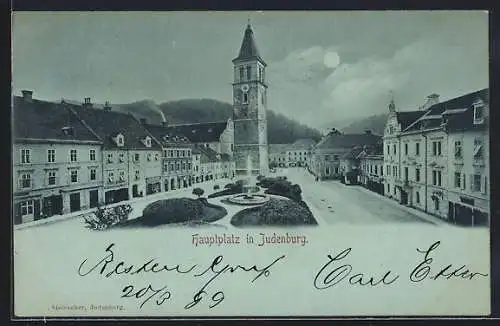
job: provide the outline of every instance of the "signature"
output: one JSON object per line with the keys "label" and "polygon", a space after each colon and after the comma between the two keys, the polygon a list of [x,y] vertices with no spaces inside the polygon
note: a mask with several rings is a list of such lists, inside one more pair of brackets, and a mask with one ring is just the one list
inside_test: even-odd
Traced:
{"label": "signature", "polygon": [[[196,291],[191,302],[187,303],[183,308],[190,309],[202,301],[205,296],[209,295],[212,302],[209,306],[211,308],[215,307],[223,301],[225,297],[222,289],[217,289],[211,292],[211,297],[208,292],[210,284],[215,287],[216,280],[221,279],[223,274],[240,272],[253,274],[253,278],[251,278],[250,283],[257,281],[260,277],[269,277],[271,273],[271,269],[276,263],[285,258],[285,255],[281,255],[268,264],[263,266],[254,265],[250,266],[238,264],[233,265],[223,262],[225,256],[221,255],[216,256],[207,267],[196,264],[185,266],[178,264],[169,266],[158,262],[156,258],[150,259],[139,265],[129,264],[122,260],[118,261],[115,259],[114,242],[106,248],[104,257],[100,258],[97,262],[89,263],[87,258],[83,260],[78,269],[78,275],[84,277],[94,272],[106,278],[120,276],[135,275],[143,273],[162,273],[171,272],[179,274],[190,275],[196,278],[207,276],[208,280]],[[161,305],[172,297],[172,291],[165,286],[159,287],[154,287],[150,284],[143,287],[138,287],[131,284],[122,289],[122,298],[128,298],[143,299],[139,307],[141,308],[148,302],[152,300],[158,305]]]}
{"label": "signature", "polygon": [[466,265],[462,265],[459,267],[453,266],[453,264],[449,264],[444,267],[437,268],[438,272],[432,273],[437,269],[432,266],[434,260],[431,256],[431,253],[436,250],[440,245],[441,241],[435,241],[428,249],[424,250],[417,248],[417,252],[423,255],[423,260],[414,268],[410,274],[410,281],[415,282],[420,282],[426,279],[434,280],[441,279],[445,279],[458,278],[471,280],[476,277],[486,277],[488,274],[477,272],[472,272]]}

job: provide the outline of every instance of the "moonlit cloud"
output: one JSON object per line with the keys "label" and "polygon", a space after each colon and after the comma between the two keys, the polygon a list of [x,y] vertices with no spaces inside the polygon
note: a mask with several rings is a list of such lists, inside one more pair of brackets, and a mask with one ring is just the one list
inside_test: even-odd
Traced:
{"label": "moonlit cloud", "polygon": [[411,109],[421,104],[429,93],[439,93],[443,100],[488,86],[488,15],[483,12],[293,12],[264,12],[200,13],[97,13],[84,15],[65,13],[29,13],[15,14],[13,22],[13,88],[16,93],[26,88],[35,90],[35,97],[56,100],[63,97],[80,100],[90,95],[94,101],[121,103],[150,99],[160,102],[185,98],[209,98],[231,102],[232,60],[237,54],[247,22],[250,17],[258,48],[268,64],[268,108],[320,129],[340,128],[354,119],[387,112],[388,92],[393,91],[399,109]]}

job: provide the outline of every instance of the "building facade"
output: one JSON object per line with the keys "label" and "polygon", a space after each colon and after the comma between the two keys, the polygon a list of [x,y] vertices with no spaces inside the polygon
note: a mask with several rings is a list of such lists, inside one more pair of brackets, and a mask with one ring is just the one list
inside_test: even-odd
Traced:
{"label": "building facade", "polygon": [[311,151],[315,144],[314,140],[310,139],[300,139],[291,144],[269,144],[269,163],[270,167],[307,167],[310,161]]}
{"label": "building facade", "polygon": [[83,123],[90,128],[93,132],[102,141],[104,204],[110,204],[144,196],[161,191],[162,161],[161,162],[162,147],[144,126],[130,114],[113,111],[109,105],[102,109],[93,108],[89,97],[82,106],[66,104],[67,108]]}
{"label": "building facade", "polygon": [[[369,130],[362,134],[344,134],[334,129],[326,135],[322,139],[311,151],[311,161],[307,169],[320,180],[335,179],[342,180],[348,173],[350,174],[357,164],[354,160],[364,146],[374,146],[380,141],[381,137],[373,134]],[[354,151],[359,151],[356,155],[352,157]]]}
{"label": "building facade", "polygon": [[384,195],[384,158],[382,148],[378,148],[373,150],[365,150],[359,155],[360,165],[360,174],[359,181],[362,185],[368,189],[380,194]]}
{"label": "building facade", "polygon": [[84,124],[73,116],[63,105],[34,99],[31,91],[23,91],[23,97],[13,97],[13,191],[14,223],[18,224],[95,207],[102,201],[102,170],[101,149],[102,141]]}
{"label": "building facade", "polygon": [[240,50],[238,55],[233,61],[234,80],[233,85],[233,110],[234,132],[234,157],[237,174],[246,174],[249,156],[253,175],[266,175],[269,170],[267,133],[267,118],[266,114],[267,102],[267,87],[265,75],[266,64],[261,57],[254,40],[252,28],[249,24],[246,29]]}
{"label": "building facade", "polygon": [[488,115],[489,111],[488,90],[484,89],[439,103],[438,94],[431,94],[424,105],[419,110],[407,112],[396,112],[392,101],[390,108],[390,112],[384,135],[384,154],[386,195],[393,198],[403,204],[417,208],[446,220],[461,224],[488,224],[489,198],[489,166],[487,157],[489,153],[488,143],[489,137]]}

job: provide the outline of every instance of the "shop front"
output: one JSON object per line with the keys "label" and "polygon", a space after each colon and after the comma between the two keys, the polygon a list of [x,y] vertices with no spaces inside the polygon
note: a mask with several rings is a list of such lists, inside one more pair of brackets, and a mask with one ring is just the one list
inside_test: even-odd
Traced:
{"label": "shop front", "polygon": [[[485,207],[478,207],[479,200],[466,196],[460,196],[458,201],[449,201],[448,219],[455,224],[463,226],[487,226],[489,223],[489,215]],[[487,206],[486,204],[481,206]]]}
{"label": "shop front", "polygon": [[156,177],[146,178],[146,195],[148,195],[161,192],[161,177],[157,176],[159,177]]}

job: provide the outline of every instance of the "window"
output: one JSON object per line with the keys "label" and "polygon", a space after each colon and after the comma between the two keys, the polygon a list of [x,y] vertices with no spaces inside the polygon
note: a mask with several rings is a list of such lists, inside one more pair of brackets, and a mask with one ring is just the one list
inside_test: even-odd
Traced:
{"label": "window", "polygon": [[420,144],[418,141],[415,145],[415,155],[418,156],[420,155]]}
{"label": "window", "polygon": [[454,182],[455,188],[461,188],[461,173],[459,172],[455,172],[454,175]]}
{"label": "window", "polygon": [[145,142],[145,146],[149,148],[150,146],[151,148],[151,139],[148,137],[146,137]]}
{"label": "window", "polygon": [[123,134],[122,136],[121,134],[116,137],[117,146],[121,147],[122,146],[124,145],[124,139]]}
{"label": "window", "polygon": [[182,170],[185,170],[186,168],[186,164],[184,161],[182,164]]}
{"label": "window", "polygon": [[405,155],[408,155],[408,143],[405,143],[404,146]]}
{"label": "window", "polygon": [[124,153],[120,153],[119,156],[119,160],[120,162],[124,162]]}
{"label": "window", "polygon": [[248,93],[244,92],[243,95],[243,102],[241,103],[245,104],[248,104]]}
{"label": "window", "polygon": [[173,150],[169,150],[169,157],[173,157],[174,155],[174,151]]}
{"label": "window", "polygon": [[120,181],[124,181],[125,179],[125,173],[124,171],[120,171],[119,174],[119,179]]}
{"label": "window", "polygon": [[152,155],[153,154],[149,153],[147,155],[147,161],[151,161]]}
{"label": "window", "polygon": [[394,177],[397,177],[397,167],[395,166],[393,166],[393,172],[392,173]]}
{"label": "window", "polygon": [[108,153],[107,155],[107,159],[108,163],[112,163],[113,161],[113,155],[112,153]]}
{"label": "window", "polygon": [[31,163],[31,150],[29,149],[21,149],[21,163],[23,164],[27,164]]}
{"label": "window", "polygon": [[135,170],[135,180],[139,180],[140,178],[140,170]]}
{"label": "window", "polygon": [[391,146],[387,145],[387,154],[390,154],[390,147]]}
{"label": "window", "polygon": [[47,162],[50,163],[54,163],[55,161],[55,149],[48,149],[47,152]]}
{"label": "window", "polygon": [[93,149],[91,149],[89,153],[90,161],[95,161],[96,159],[96,151]]}
{"label": "window", "polygon": [[375,174],[378,174],[378,167],[379,166],[375,165]]}
{"label": "window", "polygon": [[108,178],[109,182],[113,182],[114,180],[114,173],[113,171],[109,171],[108,174]]}
{"label": "window", "polygon": [[244,69],[245,68],[241,67],[239,69],[239,75],[240,81],[243,81],[244,79]]}
{"label": "window", "polygon": [[387,193],[390,193],[390,184],[387,184]]}
{"label": "window", "polygon": [[159,159],[159,154],[157,153],[156,152],[154,157],[155,161],[158,161]]}
{"label": "window", "polygon": [[325,155],[325,161],[329,161],[330,157],[330,155]]}
{"label": "window", "polygon": [[71,170],[70,175],[72,184],[73,183],[79,182],[78,181],[78,170]]}
{"label": "window", "polygon": [[31,183],[31,174],[25,173],[21,175],[21,188],[31,188],[32,184]]}
{"label": "window", "polygon": [[92,181],[96,180],[96,171],[97,173],[96,169],[92,168],[90,171],[90,180]]}
{"label": "window", "polygon": [[386,174],[389,175],[390,175],[390,167],[388,164],[386,167]]}
{"label": "window", "polygon": [[192,168],[192,163],[188,163],[188,170],[191,170]]}
{"label": "window", "polygon": [[432,142],[432,150],[433,156],[441,156],[441,142],[439,141],[434,141],[436,142]]}
{"label": "window", "polygon": [[474,105],[474,124],[478,124],[483,123],[484,119],[484,106],[481,104],[477,105]]}
{"label": "window", "polygon": [[179,157],[180,155],[180,151],[178,150],[176,150],[176,157]]}
{"label": "window", "polygon": [[420,203],[420,195],[419,191],[416,191],[415,196],[416,194],[416,203]]}
{"label": "window", "polygon": [[417,168],[415,170],[415,180],[416,182],[420,182],[420,170],[421,169]]}
{"label": "window", "polygon": [[437,198],[435,201],[434,199],[434,204],[435,206],[434,207],[437,212],[439,209],[439,201]]}
{"label": "window", "polygon": [[437,178],[437,186],[441,186],[441,180],[442,172],[440,171],[436,171],[437,173],[436,172]]}
{"label": "window", "polygon": [[139,153],[135,153],[134,156],[134,160],[137,162],[141,161],[140,160],[140,154]]}
{"label": "window", "polygon": [[481,191],[481,175],[479,174],[474,174],[473,176],[472,191],[478,192]]}
{"label": "window", "polygon": [[408,167],[404,167],[404,177],[405,181],[408,181],[408,173],[409,175],[408,171]]}
{"label": "window", "polygon": [[454,155],[456,159],[462,159],[462,142],[460,141],[455,141],[455,143],[454,147],[455,147],[454,151]]}
{"label": "window", "polygon": [[174,164],[172,163],[170,163],[170,170],[169,168],[170,171],[174,171]]}
{"label": "window", "polygon": [[251,66],[247,66],[246,68],[247,72],[247,80],[251,80],[252,76],[252,71]]}
{"label": "window", "polygon": [[231,143],[231,148],[230,146],[232,152],[233,150],[234,152],[234,145],[235,144]]}
{"label": "window", "polygon": [[474,141],[474,151],[473,153],[474,159],[481,159],[483,158],[483,154],[482,141],[480,138],[476,138]]}
{"label": "window", "polygon": [[437,185],[437,171],[432,171],[432,183],[433,185]]}
{"label": "window", "polygon": [[176,171],[179,171],[180,169],[180,164],[178,161],[176,164]]}
{"label": "window", "polygon": [[48,185],[55,185],[56,183],[56,172],[54,171],[49,171],[48,174]]}
{"label": "window", "polygon": [[394,143],[393,148],[393,154],[396,154],[396,146]]}
{"label": "window", "polygon": [[33,214],[34,211],[33,206],[34,208],[33,201],[34,200],[29,200],[21,202],[20,206],[21,208],[21,214],[22,216],[29,215]]}
{"label": "window", "polygon": [[393,187],[393,195],[396,195],[396,187]]}
{"label": "window", "polygon": [[70,152],[70,161],[72,162],[76,162],[77,160],[77,153],[76,149],[71,149]]}
{"label": "window", "polygon": [[380,168],[380,175],[383,176],[384,175],[383,170],[383,165],[381,165]]}

